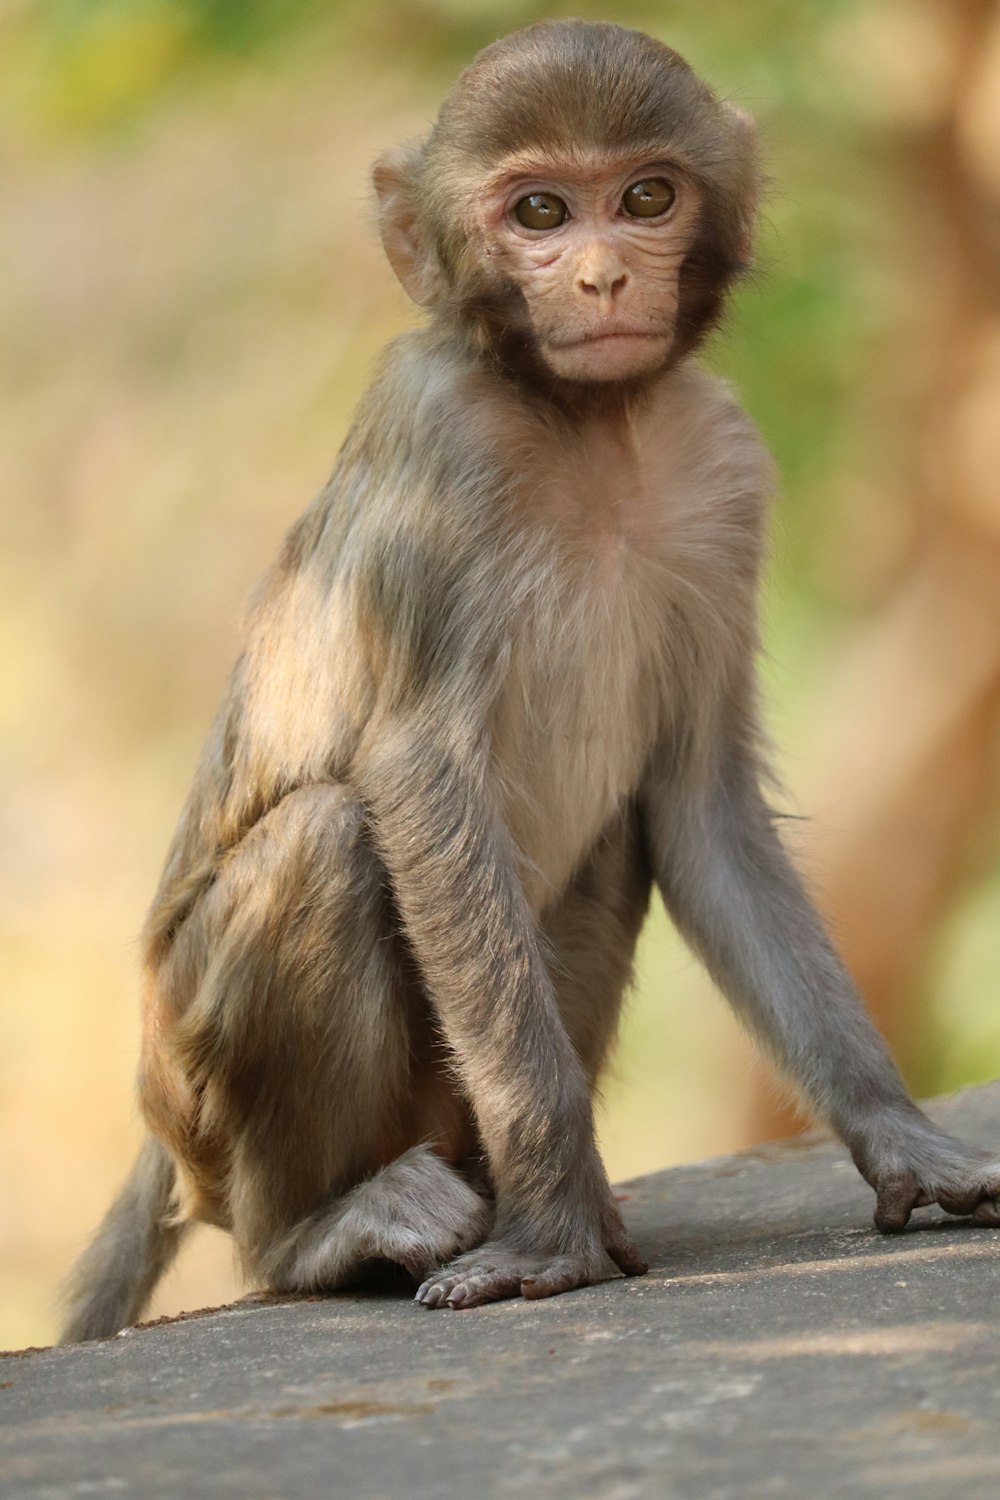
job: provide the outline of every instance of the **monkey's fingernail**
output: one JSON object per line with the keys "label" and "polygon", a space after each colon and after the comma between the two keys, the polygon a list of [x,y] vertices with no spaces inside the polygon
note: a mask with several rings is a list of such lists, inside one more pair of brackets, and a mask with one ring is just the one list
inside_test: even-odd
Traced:
{"label": "monkey's fingernail", "polygon": [[533,1286],[538,1278],[531,1276],[527,1276],[521,1278],[521,1286]]}

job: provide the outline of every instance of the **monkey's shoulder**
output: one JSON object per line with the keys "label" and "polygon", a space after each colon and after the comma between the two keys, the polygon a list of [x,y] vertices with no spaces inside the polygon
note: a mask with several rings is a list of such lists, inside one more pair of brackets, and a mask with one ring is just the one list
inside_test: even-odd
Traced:
{"label": "monkey's shoulder", "polygon": [[515,452],[519,420],[529,422],[524,405],[484,362],[476,358],[461,338],[440,333],[433,326],[407,331],[388,344],[360,405],[354,431],[362,442],[345,445],[345,455],[376,457],[380,474],[392,483],[404,475],[447,476],[452,487],[464,481],[479,490],[490,474],[506,467],[505,456]]}
{"label": "monkey's shoulder", "polygon": [[738,508],[741,502],[762,512],[774,490],[775,480],[774,463],[756,426],[728,382],[690,360],[671,373],[655,400],[651,421],[662,447],[669,451],[669,471],[679,479],[697,480],[702,499]]}
{"label": "monkey's shoulder", "polygon": [[425,328],[402,334],[387,346],[363,395],[328,481],[313,501],[290,527],[278,557],[253,592],[247,614],[251,626],[298,599],[307,584],[333,601],[361,590],[375,604],[397,612],[401,590],[409,596],[449,593],[449,570],[473,573],[499,517],[495,497],[508,480],[497,459],[503,423],[498,416],[495,384],[451,341]]}

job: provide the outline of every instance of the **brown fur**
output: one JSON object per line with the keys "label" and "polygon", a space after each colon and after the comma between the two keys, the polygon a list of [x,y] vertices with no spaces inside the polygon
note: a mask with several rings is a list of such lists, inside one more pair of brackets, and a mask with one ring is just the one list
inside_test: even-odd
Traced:
{"label": "brown fur", "polygon": [[[908,1099],[781,851],[762,797],[751,660],[771,463],[728,390],[686,361],[747,257],[757,178],[750,130],[666,47],[620,28],[551,22],[489,47],[459,81],[428,141],[392,154],[375,168],[386,248],[406,287],[432,310],[431,326],[395,341],[364,400],[329,484],[294,529],[249,612],[245,645],[186,806],[145,932],[146,1016],[140,1094],[155,1146],[87,1255],[67,1336],[114,1330],[135,1308],[170,1249],[174,1163],[185,1214],[229,1227],[249,1275],[283,1289],[336,1288],[382,1257],[428,1277],[417,1296],[429,1307],[560,1291],[602,1275],[606,1253],[629,1275],[642,1271],[594,1148],[591,1095],[609,1051],[652,878],[733,1001],[848,1142],[879,1194],[882,1223],[892,1228],[929,1196],[995,1220],[996,1167],[935,1133]],[[573,205],[566,227],[548,243],[521,231],[508,210],[522,181],[552,181]],[[616,194],[641,175],[668,175],[677,207],[653,227],[624,218]],[[132,1283],[109,1276],[124,1246],[146,1245]]]}

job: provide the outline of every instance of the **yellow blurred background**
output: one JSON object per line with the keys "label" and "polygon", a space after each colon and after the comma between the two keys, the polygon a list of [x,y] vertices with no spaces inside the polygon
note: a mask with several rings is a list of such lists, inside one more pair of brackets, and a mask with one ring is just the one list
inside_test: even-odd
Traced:
{"label": "yellow blurred background", "polygon": [[[414,317],[376,245],[366,172],[377,151],[426,128],[457,69],[494,36],[547,13],[613,19],[658,33],[759,121],[772,180],[760,227],[759,268],[708,358],[739,385],[783,472],[767,610],[766,700],[790,808],[810,815],[791,835],[845,953],[916,1089],[931,1092],[1000,1073],[1000,728],[1000,6],[975,0],[769,0],[548,6],[513,0],[0,0],[0,674],[1,680],[0,1347],[51,1340],[57,1282],[107,1204],[140,1138],[131,1085],[138,1045],[134,939],[235,646],[240,603],[289,524],[325,479],[377,349]],[[636,991],[601,1118],[604,1150],[615,1178],[731,1149],[796,1126],[770,1076],[657,911],[643,938]],[[157,1298],[156,1312],[203,1305],[235,1294],[226,1238],[203,1230]]]}

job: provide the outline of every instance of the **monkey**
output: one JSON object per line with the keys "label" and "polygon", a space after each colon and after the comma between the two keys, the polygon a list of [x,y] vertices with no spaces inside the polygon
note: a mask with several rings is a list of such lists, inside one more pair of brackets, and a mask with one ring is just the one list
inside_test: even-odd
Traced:
{"label": "monkey", "polygon": [[132,1172],[74,1273],[64,1341],[107,1335],[133,1321],[194,1221],[228,1229],[247,1277],[279,1294],[333,1292],[387,1261],[413,1278],[422,1307],[460,1309],[511,1296],[533,1300],[648,1268],[625,1226],[594,1141],[593,1096],[614,1040],[636,940],[655,882],[674,921],[742,1019],[845,1146],[876,1195],[875,1226],[899,1232],[922,1204],[1000,1225],[1000,1159],[943,1134],[912,1100],[785,853],[773,811],[756,688],[757,610],[772,462],[732,392],[693,358],[749,264],[761,175],[751,119],[718,98],[677,53],[647,35],[610,24],[552,20],[488,45],[460,76],[427,136],[386,152],[372,173],[382,240],[395,275],[428,318],[388,346],[324,490],[293,526],[249,608],[244,645],[197,771],[144,932],[140,1101],[148,1132]]}

